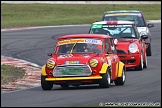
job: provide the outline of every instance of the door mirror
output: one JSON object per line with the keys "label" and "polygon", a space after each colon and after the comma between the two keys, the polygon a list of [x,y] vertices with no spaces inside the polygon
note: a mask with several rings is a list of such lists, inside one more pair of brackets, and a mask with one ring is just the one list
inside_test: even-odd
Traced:
{"label": "door mirror", "polygon": [[154,24],[148,24],[147,27],[149,28],[154,27]]}
{"label": "door mirror", "polygon": [[107,54],[105,55],[112,54],[112,52],[107,52]]}
{"label": "door mirror", "polygon": [[52,53],[48,53],[47,56],[51,56],[52,58]]}

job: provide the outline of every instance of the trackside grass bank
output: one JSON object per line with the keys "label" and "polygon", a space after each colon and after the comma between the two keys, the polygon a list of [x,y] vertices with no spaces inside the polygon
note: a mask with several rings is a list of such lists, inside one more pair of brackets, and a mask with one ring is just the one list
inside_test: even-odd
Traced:
{"label": "trackside grass bank", "polygon": [[97,21],[101,20],[102,16],[105,11],[115,10],[119,10],[123,9],[128,10],[138,10],[142,11],[144,15],[146,20],[160,20],[161,18],[161,4],[125,4],[127,5],[119,4],[7,4],[1,3],[1,28],[11,28],[15,27],[34,26],[47,26],[62,25],[81,24],[90,24],[96,21]]}
{"label": "trackside grass bank", "polygon": [[19,78],[23,78],[24,74],[25,74],[25,70],[24,69],[12,66],[3,64],[2,66],[1,64],[1,85],[5,84],[9,84],[7,83],[14,81]]}

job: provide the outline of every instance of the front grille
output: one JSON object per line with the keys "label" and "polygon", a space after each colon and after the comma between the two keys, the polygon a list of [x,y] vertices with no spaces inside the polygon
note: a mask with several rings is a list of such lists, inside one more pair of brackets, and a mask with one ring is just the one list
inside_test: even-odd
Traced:
{"label": "front grille", "polygon": [[128,60],[127,63],[130,64],[135,63],[137,61],[135,60]]}
{"label": "front grille", "polygon": [[128,54],[123,50],[117,50],[117,54]]}
{"label": "front grille", "polygon": [[125,65],[126,64],[126,60],[121,60],[121,63],[122,61]]}
{"label": "front grille", "polygon": [[132,64],[136,62],[136,60],[121,60],[121,62],[123,62],[125,64]]}
{"label": "front grille", "polygon": [[53,72],[53,76],[57,77],[61,77],[74,76],[87,76],[91,75],[92,72],[89,66],[88,65],[80,64],[78,65],[62,65],[58,66],[55,68],[54,68]]}
{"label": "front grille", "polygon": [[119,58],[126,58],[128,56],[119,56]]}

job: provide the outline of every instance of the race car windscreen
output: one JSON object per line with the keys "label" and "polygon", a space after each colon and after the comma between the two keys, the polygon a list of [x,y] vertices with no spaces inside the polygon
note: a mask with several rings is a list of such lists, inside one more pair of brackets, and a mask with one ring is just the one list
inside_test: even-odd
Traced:
{"label": "race car windscreen", "polygon": [[93,24],[90,29],[89,34],[105,34],[110,36],[114,38],[119,38],[117,39],[122,38],[137,38],[137,36],[133,27],[132,26],[134,25],[125,25],[127,24],[123,25],[119,24],[117,25],[115,24],[111,25],[103,24],[105,25],[99,24]]}
{"label": "race car windscreen", "polygon": [[79,53],[102,53],[103,49],[103,42],[101,40],[97,39],[82,38],[78,39],[77,37],[77,39],[73,38],[74,39],[65,39],[57,42],[57,45],[59,49],[58,50],[58,54],[64,54]]}
{"label": "race car windscreen", "polygon": [[116,20],[117,21],[121,20],[126,21],[131,21],[135,22],[136,26],[139,27],[146,27],[146,26],[143,16],[142,17],[141,13],[119,13],[117,14],[105,14],[104,19],[103,17],[103,21],[111,21]]}

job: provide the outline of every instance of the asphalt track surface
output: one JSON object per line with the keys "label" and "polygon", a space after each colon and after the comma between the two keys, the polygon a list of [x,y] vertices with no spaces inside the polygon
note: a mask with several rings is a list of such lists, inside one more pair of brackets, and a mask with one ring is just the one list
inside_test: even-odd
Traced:
{"label": "asphalt track surface", "polygon": [[[113,82],[110,88],[102,89],[97,85],[88,85],[76,87],[71,86],[65,90],[59,86],[54,85],[52,90],[48,91],[43,91],[41,87],[37,87],[19,91],[1,94],[1,107],[89,107],[94,106],[99,107],[99,104],[105,106],[108,102],[112,102],[120,104],[124,104],[124,102],[130,102],[136,104],[140,104],[144,103],[149,104],[154,104],[161,105],[161,23],[154,23],[155,27],[150,29],[152,36],[152,56],[148,56],[148,68],[141,71],[130,71],[132,70],[126,72],[127,77],[125,85],[121,86],[115,86]],[[90,25],[82,25],[78,26],[69,26],[55,27],[43,28],[29,29],[17,30],[5,31],[1,32],[1,55],[9,57],[12,57],[25,60],[43,66],[48,58],[47,53],[52,52],[55,41],[56,38],[62,35],[71,34],[83,33],[87,33],[89,29]]]}

